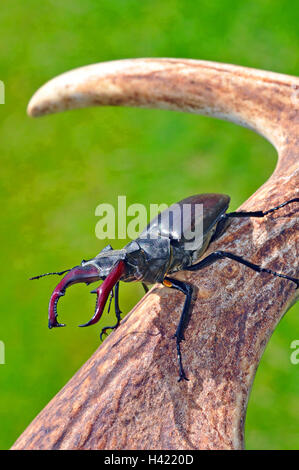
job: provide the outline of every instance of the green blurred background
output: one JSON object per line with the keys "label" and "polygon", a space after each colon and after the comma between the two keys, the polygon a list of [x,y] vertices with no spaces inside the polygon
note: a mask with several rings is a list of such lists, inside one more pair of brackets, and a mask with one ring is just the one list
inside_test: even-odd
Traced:
{"label": "green blurred background", "polygon": [[[78,284],[61,302],[59,311],[69,328],[52,331],[47,330],[47,307],[50,294],[58,279],[49,277],[35,282],[27,281],[30,276],[75,265],[83,259],[95,256],[107,242],[95,238],[95,207],[102,202],[116,204],[118,195],[126,195],[128,203],[171,203],[198,192],[222,192],[231,194],[234,210],[263,183],[274,169],[277,154],[267,141],[248,130],[210,118],[156,110],[97,108],[75,111],[33,120],[26,116],[26,106],[33,92],[47,80],[72,68],[101,61],[140,57],[178,57],[219,61],[296,75],[298,71],[298,5],[293,2],[263,0],[254,2],[214,1],[158,0],[28,0],[24,2],[11,0],[1,3],[0,32],[0,78],[6,85],[6,104],[0,106],[1,119],[0,134],[2,216],[1,221],[1,307],[0,340],[5,343],[6,365],[0,365],[0,449],[8,448],[36,415],[89,357],[98,346],[100,326],[81,330],[76,325],[88,320],[94,309],[94,298],[86,287]],[[290,363],[290,342],[299,338],[298,304],[281,321],[268,346],[258,370],[250,399],[246,424],[246,445],[248,449],[299,449],[299,367]],[[128,285],[121,290],[121,308],[127,312],[144,293],[139,285]],[[114,248],[124,243],[115,241]]]}

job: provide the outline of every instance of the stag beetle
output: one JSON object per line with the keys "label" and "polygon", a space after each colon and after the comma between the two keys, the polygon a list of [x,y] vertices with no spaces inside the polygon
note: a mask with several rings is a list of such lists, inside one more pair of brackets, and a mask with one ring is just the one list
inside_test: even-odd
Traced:
{"label": "stag beetle", "polygon": [[[175,335],[179,370],[179,382],[183,379],[188,380],[183,368],[180,344],[184,337],[184,331],[192,297],[192,285],[173,278],[168,275],[181,270],[196,271],[208,266],[220,259],[227,258],[238,262],[259,273],[264,272],[292,281],[299,288],[299,279],[294,278],[262,267],[244,259],[232,253],[224,251],[217,251],[213,252],[200,261],[196,262],[204,253],[211,242],[220,236],[224,231],[232,218],[253,217],[263,217],[291,203],[299,202],[299,197],[289,200],[269,210],[248,212],[243,211],[227,213],[230,200],[230,196],[219,194],[199,194],[185,199],[171,206],[152,220],[138,238],[130,242],[122,250],[113,250],[109,244],[95,258],[88,260],[83,260],[79,266],[61,272],[47,273],[30,279],[35,279],[52,274],[62,275],[68,272],[54,290],[49,303],[49,328],[66,326],[57,321],[57,305],[59,298],[65,295],[66,288],[73,284],[81,282],[88,285],[99,280],[105,281],[99,287],[91,292],[97,294],[96,308],[93,317],[86,323],[79,326],[84,327],[97,323],[101,317],[110,293],[115,299],[115,310],[117,321],[114,326],[108,326],[102,329],[101,338],[108,330],[117,328],[121,320],[119,304],[119,281],[129,282],[141,280],[146,292],[148,284],[161,283],[165,286],[178,290],[185,295],[185,300],[181,315]],[[194,249],[186,249],[186,241],[183,235],[190,227],[190,223],[193,228],[202,223],[202,233],[201,244]],[[196,219],[194,215],[185,222],[180,211],[174,211],[174,207],[181,208],[187,204],[194,208],[197,205],[202,205],[202,216]],[[164,220],[169,220],[172,213],[172,224],[166,226]]]}

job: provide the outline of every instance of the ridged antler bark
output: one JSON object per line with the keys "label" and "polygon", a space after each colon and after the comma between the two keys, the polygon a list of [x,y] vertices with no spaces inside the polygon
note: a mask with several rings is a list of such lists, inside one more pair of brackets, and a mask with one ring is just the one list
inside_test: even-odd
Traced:
{"label": "ridged antler bark", "polygon": [[[261,355],[276,325],[298,296],[294,283],[266,274],[259,274],[227,259],[196,273],[178,273],[176,277],[190,281],[196,288],[192,315],[182,345],[185,368],[190,381],[178,383],[175,344],[172,339],[183,302],[183,296],[166,288],[154,287],[124,320],[118,330],[109,336],[89,360],[43,410],[15,443],[14,449],[237,449],[243,448],[243,432],[248,396]],[[42,87],[31,100],[28,111],[33,116],[88,106],[116,105],[166,109],[204,114],[228,120],[253,129],[268,139],[277,149],[279,156],[277,167],[270,179],[241,207],[246,210],[267,209],[298,195],[298,127],[299,78],[219,63],[174,59],[136,59],[92,65],[69,72],[54,79]],[[231,251],[266,267],[298,277],[298,203],[262,219],[234,219],[226,232],[209,250],[221,249]]]}

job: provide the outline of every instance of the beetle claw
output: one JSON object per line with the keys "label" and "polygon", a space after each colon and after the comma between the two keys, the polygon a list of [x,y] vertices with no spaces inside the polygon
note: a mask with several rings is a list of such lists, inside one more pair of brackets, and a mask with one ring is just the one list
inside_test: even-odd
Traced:
{"label": "beetle claw", "polygon": [[77,266],[71,269],[64,277],[57,286],[54,290],[50,299],[49,305],[48,324],[49,329],[56,327],[62,327],[67,325],[57,322],[57,305],[59,298],[65,295],[66,288],[73,284],[82,282],[88,284],[95,281],[99,279],[98,271],[96,267],[90,265],[86,266]]}
{"label": "beetle claw", "polygon": [[[55,327],[62,327],[66,325],[57,321],[57,305],[59,298],[65,295],[66,288],[73,284],[82,282],[87,284],[87,285],[100,279],[99,271],[95,266],[91,265],[80,266],[76,266],[69,271],[55,288],[50,299],[49,305],[48,326],[51,329]],[[101,286],[91,292],[97,294],[97,298],[95,312],[92,318],[87,323],[79,325],[81,327],[89,326],[98,322],[104,310],[105,305],[109,295],[114,286],[119,280],[125,272],[125,264],[121,259],[114,267],[104,281]]]}
{"label": "beetle claw", "polygon": [[55,327],[65,327],[66,325],[67,324],[63,324],[56,321],[57,322],[51,323],[49,320],[48,327],[50,329],[51,329]]}
{"label": "beetle claw", "polygon": [[97,294],[97,298],[96,303],[95,312],[92,318],[86,323],[78,326],[81,327],[86,327],[96,323],[100,320],[106,304],[109,294],[115,285],[123,275],[125,271],[125,265],[122,260],[117,263],[109,274],[104,281],[101,286],[90,292]]}
{"label": "beetle claw", "polygon": [[108,326],[103,328],[100,334],[100,340],[103,341],[103,335],[108,335],[107,330],[111,329],[112,330],[116,330],[114,329],[118,328],[120,321],[116,321],[118,322],[113,326]]}
{"label": "beetle claw", "polygon": [[180,375],[178,379],[178,382],[181,382],[183,380],[189,381],[190,380],[186,377],[185,373],[184,373],[180,374]]}
{"label": "beetle claw", "polygon": [[95,307],[95,312],[92,318],[86,323],[78,325],[80,327],[86,327],[91,325],[97,321],[95,319],[98,315],[98,311],[99,305],[98,307],[99,296],[99,292],[100,288],[98,288],[91,291],[90,292],[90,293],[95,294],[97,294],[96,306]]}
{"label": "beetle claw", "polygon": [[90,319],[87,323],[78,325],[78,327],[85,327],[89,326],[93,324],[91,320]]}
{"label": "beetle claw", "polygon": [[103,342],[103,335],[107,335],[107,331],[106,333],[107,328],[103,328],[100,334],[100,341]]}

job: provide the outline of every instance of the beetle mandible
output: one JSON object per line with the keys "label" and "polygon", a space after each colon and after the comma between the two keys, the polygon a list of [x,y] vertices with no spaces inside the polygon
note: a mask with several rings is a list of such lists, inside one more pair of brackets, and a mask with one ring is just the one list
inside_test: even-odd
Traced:
{"label": "beetle mandible", "polygon": [[[179,381],[187,379],[183,366],[180,344],[184,338],[184,332],[192,298],[193,289],[191,284],[169,277],[172,273],[183,270],[196,271],[208,266],[220,259],[228,258],[242,264],[259,273],[263,272],[292,281],[299,288],[299,279],[261,267],[233,253],[219,250],[211,253],[200,261],[196,262],[206,251],[210,243],[221,235],[225,230],[231,218],[256,217],[261,218],[291,203],[299,202],[299,198],[293,198],[271,209],[248,212],[242,211],[227,213],[230,199],[227,195],[210,193],[191,196],[171,206],[151,221],[138,238],[130,242],[122,250],[113,250],[111,245],[106,246],[95,258],[88,260],[83,260],[79,266],[60,272],[48,273],[33,277],[34,279],[53,274],[61,275],[67,273],[53,291],[49,304],[48,323],[49,328],[66,326],[57,321],[57,305],[59,298],[65,295],[66,288],[73,284],[82,282],[88,285],[99,280],[105,281],[91,293],[97,293],[95,313],[88,323],[79,326],[84,327],[97,323],[102,315],[110,293],[114,297],[116,320],[116,324],[102,329],[101,338],[109,329],[113,330],[119,326],[121,320],[119,304],[119,281],[129,282],[140,281],[147,292],[149,284],[159,283],[181,292],[186,296],[178,325],[175,334],[179,371]],[[202,237],[200,246],[187,250],[183,234],[201,223],[202,231]],[[193,208],[201,203],[203,209],[202,216],[196,219],[193,210],[187,223],[181,216],[182,211],[175,211],[174,207],[182,208],[186,203]],[[171,218],[172,224],[164,224]]]}

